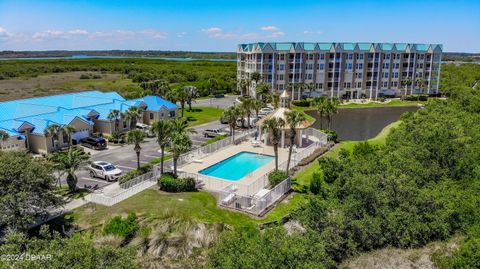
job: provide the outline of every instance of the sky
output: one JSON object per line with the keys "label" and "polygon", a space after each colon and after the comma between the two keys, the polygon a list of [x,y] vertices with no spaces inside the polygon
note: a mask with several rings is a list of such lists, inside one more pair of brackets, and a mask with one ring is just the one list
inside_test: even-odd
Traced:
{"label": "sky", "polygon": [[480,52],[480,0],[434,0],[375,1],[371,0],[355,1],[340,0],[294,1],[230,1],[226,0],[194,1],[133,1],[76,0],[52,1],[0,0],[0,50],[111,50],[116,49],[149,50],[226,51],[235,51],[237,44],[255,42],[386,42],[421,43],[439,43],[444,45],[444,52]]}

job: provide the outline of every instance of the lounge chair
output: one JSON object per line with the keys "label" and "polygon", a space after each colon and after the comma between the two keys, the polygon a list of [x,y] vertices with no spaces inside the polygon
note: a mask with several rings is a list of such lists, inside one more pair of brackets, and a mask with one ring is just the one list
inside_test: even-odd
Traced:
{"label": "lounge chair", "polygon": [[221,201],[222,204],[225,205],[231,204],[235,198],[235,193],[231,193],[229,194],[223,199]]}

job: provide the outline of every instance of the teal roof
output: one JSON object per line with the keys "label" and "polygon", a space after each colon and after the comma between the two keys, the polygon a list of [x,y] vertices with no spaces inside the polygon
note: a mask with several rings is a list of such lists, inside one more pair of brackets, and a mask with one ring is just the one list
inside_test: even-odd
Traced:
{"label": "teal roof", "polygon": [[364,50],[362,51],[370,50],[372,46],[372,43],[358,43],[359,50]]}
{"label": "teal roof", "polygon": [[88,91],[84,92],[43,97],[26,99],[4,102],[0,102],[0,129],[5,130],[11,135],[19,135],[18,130],[24,123],[28,123],[34,126],[33,132],[39,134],[43,134],[44,130],[51,124],[64,125],[71,123],[74,119],[79,119],[84,121],[88,124],[94,124],[88,117],[89,114],[94,113],[98,115],[98,119],[106,119],[111,110],[117,109],[123,112],[132,106],[146,105],[146,110],[158,110],[162,107],[169,109],[177,108],[176,105],[157,96],[148,96],[141,98],[130,100],[125,100],[122,96],[115,92]]}
{"label": "teal roof", "polygon": [[395,46],[396,50],[401,51],[405,51],[407,48],[408,44],[404,43],[396,43]]}
{"label": "teal roof", "polygon": [[389,43],[382,43],[381,45],[380,43],[380,48],[385,51],[391,51],[393,48],[393,44]]}
{"label": "teal roof", "polygon": [[337,47],[337,46],[346,51],[352,51],[357,48],[362,51],[369,51],[372,47],[372,46],[376,49],[380,49],[383,51],[390,51],[394,50],[401,51],[405,51],[410,46],[418,51],[424,52],[428,51],[429,47],[436,48],[443,50],[443,45],[439,44],[425,44],[403,43],[369,43],[365,42],[355,43],[349,42],[331,43],[321,42],[317,43],[313,42],[301,42],[297,43],[291,42],[272,42],[268,43],[264,42],[259,43],[239,44],[238,47],[243,51],[248,52],[253,50],[254,46],[258,45],[263,50],[268,44],[275,50],[290,50],[299,47],[303,50],[312,51],[317,49],[325,51],[329,50],[333,47]]}
{"label": "teal roof", "polygon": [[351,51],[355,50],[355,43],[341,43],[341,45],[342,49],[347,51]]}

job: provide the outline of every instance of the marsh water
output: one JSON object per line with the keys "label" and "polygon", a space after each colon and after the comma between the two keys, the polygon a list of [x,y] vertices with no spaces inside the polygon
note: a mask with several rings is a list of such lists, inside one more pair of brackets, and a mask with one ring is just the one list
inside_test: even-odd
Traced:
{"label": "marsh water", "polygon": [[[406,106],[402,107],[379,107],[357,108],[339,108],[338,113],[333,116],[332,125],[332,129],[337,132],[339,140],[366,140],[374,137],[387,125],[398,120],[403,113],[416,111],[420,107],[412,106]],[[316,120],[312,127],[320,128],[320,117],[316,111],[307,111],[305,112],[316,119]],[[325,116],[323,119],[323,128],[326,128],[327,124]]]}

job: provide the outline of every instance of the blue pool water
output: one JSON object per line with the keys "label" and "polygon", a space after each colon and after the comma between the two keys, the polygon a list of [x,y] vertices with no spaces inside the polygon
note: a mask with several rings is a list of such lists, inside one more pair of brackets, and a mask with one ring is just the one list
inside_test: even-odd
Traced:
{"label": "blue pool water", "polygon": [[263,166],[273,160],[274,160],[274,157],[269,155],[258,154],[250,152],[241,152],[228,158],[211,166],[199,171],[200,174],[211,176],[228,180],[236,181],[242,178],[253,171]]}

